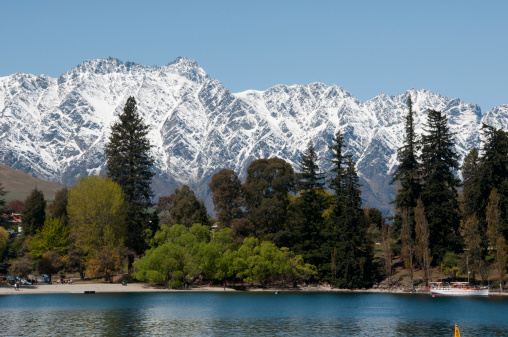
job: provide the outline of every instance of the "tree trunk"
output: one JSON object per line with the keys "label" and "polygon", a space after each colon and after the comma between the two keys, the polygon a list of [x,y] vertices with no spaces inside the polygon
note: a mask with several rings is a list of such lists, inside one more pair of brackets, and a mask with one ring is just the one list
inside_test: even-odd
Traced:
{"label": "tree trunk", "polygon": [[133,271],[133,264],[135,257],[134,253],[129,253],[127,257],[128,257],[128,274],[130,275]]}

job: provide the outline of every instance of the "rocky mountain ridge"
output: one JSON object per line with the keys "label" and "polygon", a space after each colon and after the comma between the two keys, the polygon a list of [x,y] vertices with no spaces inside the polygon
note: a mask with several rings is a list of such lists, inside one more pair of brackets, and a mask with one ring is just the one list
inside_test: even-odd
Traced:
{"label": "rocky mountain ridge", "polygon": [[277,156],[290,162],[298,171],[298,161],[309,141],[313,141],[320,159],[320,167],[326,172],[330,167],[328,146],[336,130],[343,130],[348,145],[347,152],[353,154],[363,186],[363,197],[370,206],[380,208],[386,214],[390,213],[394,189],[390,184],[391,173],[397,164],[396,151],[403,143],[407,96],[412,95],[416,116],[417,132],[422,133],[428,107],[448,114],[451,131],[456,133],[456,149],[462,159],[472,147],[479,146],[481,124],[485,123],[508,130],[508,104],[499,106],[483,115],[478,105],[448,98],[428,91],[411,89],[397,96],[379,95],[365,102],[359,101],[343,88],[316,83],[305,85],[277,85],[265,91],[247,91],[233,94],[218,81],[212,78],[193,60],[180,58],[164,66],[147,66],[108,58],[86,61],[56,78],[19,73],[0,78],[0,162],[40,178],[71,186],[79,176],[102,173],[105,169],[103,149],[113,123],[130,95],[136,97],[139,112],[150,129],[149,135],[156,161],[153,189],[157,195],[168,195],[184,183],[190,185],[210,208],[208,184],[212,175],[223,168],[233,169],[243,178],[250,162],[254,159]]}

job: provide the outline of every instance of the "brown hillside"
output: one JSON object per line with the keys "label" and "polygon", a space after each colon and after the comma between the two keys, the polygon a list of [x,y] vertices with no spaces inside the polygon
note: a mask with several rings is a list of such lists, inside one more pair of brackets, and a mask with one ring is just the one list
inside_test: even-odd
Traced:
{"label": "brown hillside", "polygon": [[14,200],[24,200],[28,196],[35,186],[43,192],[46,199],[49,200],[53,200],[56,192],[65,186],[50,182],[49,182],[35,178],[24,172],[12,168],[3,164],[0,164],[0,181],[7,193],[4,198],[8,202]]}

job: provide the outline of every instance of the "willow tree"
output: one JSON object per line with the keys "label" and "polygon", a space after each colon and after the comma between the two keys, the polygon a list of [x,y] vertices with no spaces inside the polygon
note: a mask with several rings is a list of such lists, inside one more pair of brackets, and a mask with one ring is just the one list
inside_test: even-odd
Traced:
{"label": "willow tree", "polygon": [[109,140],[105,147],[107,175],[121,187],[125,200],[128,205],[126,209],[125,232],[127,233],[126,245],[132,252],[129,256],[129,271],[131,271],[134,255],[143,253],[146,247],[146,242],[144,236],[145,229],[149,227],[150,217],[148,209],[152,204],[152,197],[151,182],[154,174],[152,168],[154,161],[150,153],[151,147],[148,137],[148,128],[137,111],[136,100],[131,96],[127,101],[118,121],[113,124]]}

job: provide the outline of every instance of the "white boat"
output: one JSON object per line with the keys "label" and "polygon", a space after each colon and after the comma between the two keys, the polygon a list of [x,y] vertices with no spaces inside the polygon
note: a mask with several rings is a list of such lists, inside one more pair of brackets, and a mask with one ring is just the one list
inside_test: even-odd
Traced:
{"label": "white boat", "polygon": [[473,286],[468,283],[470,282],[453,282],[449,283],[439,282],[432,282],[430,289],[431,294],[440,295],[465,296],[489,296],[489,287],[483,286]]}

